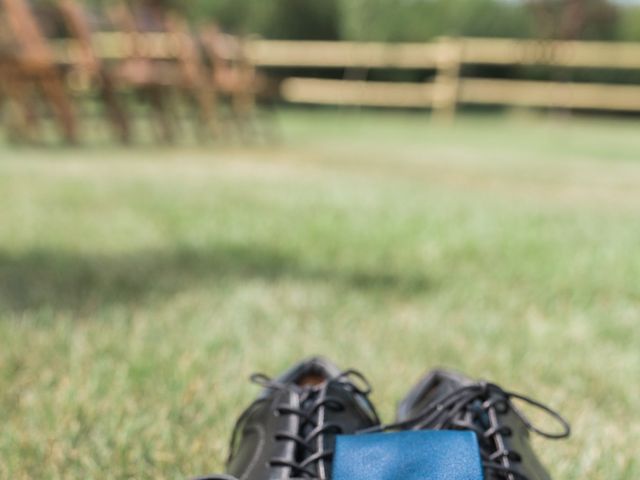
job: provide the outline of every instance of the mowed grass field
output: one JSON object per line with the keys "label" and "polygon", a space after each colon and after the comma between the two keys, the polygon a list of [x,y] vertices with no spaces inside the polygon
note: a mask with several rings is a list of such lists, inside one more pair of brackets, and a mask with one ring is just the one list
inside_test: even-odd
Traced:
{"label": "mowed grass field", "polygon": [[0,479],[175,479],[222,470],[233,423],[258,390],[246,380],[254,370],[275,374],[306,355],[324,354],[343,366],[360,368],[375,386],[373,397],[386,421],[392,420],[395,403],[432,366],[446,366],[494,381],[556,407],[572,421],[575,435],[567,442],[534,441],[555,479],[636,480],[640,477],[640,126],[637,121],[463,116],[453,127],[437,126],[421,115],[292,111],[279,114],[283,142],[278,146],[221,147],[33,149],[0,147]]}

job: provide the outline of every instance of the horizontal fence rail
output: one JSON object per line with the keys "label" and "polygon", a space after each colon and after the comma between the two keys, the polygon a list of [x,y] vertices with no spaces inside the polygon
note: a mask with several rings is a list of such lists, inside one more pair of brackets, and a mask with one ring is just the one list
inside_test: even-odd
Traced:
{"label": "horizontal fence rail", "polygon": [[[452,47],[460,51],[460,63],[484,65],[542,65],[568,67],[640,69],[640,43],[606,42],[543,41],[475,38],[445,39],[430,43],[399,43],[315,41],[249,40],[246,45],[248,56],[256,65],[265,67],[390,68],[420,69],[436,67],[444,49]],[[180,36],[163,33],[147,33],[135,35],[119,32],[99,32],[93,35],[94,48],[102,58],[118,59],[127,58],[135,48],[151,57],[162,59],[174,57],[181,44]],[[57,41],[56,49],[60,62],[71,62],[79,53],[74,41]]]}
{"label": "horizontal fence rail", "polygon": [[461,83],[459,97],[460,103],[486,105],[508,105],[528,107],[567,108],[576,109],[634,111],[640,111],[640,86],[593,84],[527,81],[469,79]]}
{"label": "horizontal fence rail", "polygon": [[632,43],[547,41],[472,38],[444,39],[431,43],[415,43],[397,44],[365,42],[282,41],[274,40],[254,40],[249,45],[250,58],[258,65],[274,67],[328,67],[405,68],[409,69],[430,68],[437,66],[443,51],[452,48],[459,50],[461,63],[483,65],[538,65],[597,68],[622,68],[635,69],[640,68],[640,44]]}
{"label": "horizontal fence rail", "polygon": [[[481,105],[506,105],[526,107],[535,107],[631,111],[640,111],[640,86],[529,81],[520,81],[487,79],[466,79],[460,83],[457,99],[458,103]],[[282,94],[284,98],[293,103],[357,106],[429,108],[433,106],[437,90],[434,83],[372,82],[305,78],[292,77],[284,81],[282,87]]]}
{"label": "horizontal fence rail", "polygon": [[362,105],[386,107],[431,107],[433,103],[434,91],[434,85],[426,83],[374,82],[337,80],[327,79],[300,78],[293,77],[284,81],[282,87],[282,96],[291,102],[317,104],[351,105],[355,106]]}
{"label": "horizontal fence rail", "polygon": [[[435,70],[433,81],[423,83],[381,82],[343,79],[289,78],[282,82],[281,94],[286,101],[298,103],[392,107],[432,108],[439,113],[451,116],[459,104],[495,105],[628,111],[640,111],[640,86],[604,84],[485,79],[460,76],[463,65],[538,65],[561,68],[622,69],[640,69],[640,43],[572,42],[473,38],[445,38],[429,43],[413,43],[395,44],[371,42],[350,42],[251,40],[245,42],[246,55],[257,67],[288,68],[403,69]],[[96,52],[105,59],[115,60],[129,57],[134,53],[160,59],[175,57],[185,39],[177,35],[150,33],[135,36],[116,32],[95,34],[93,38]],[[55,47],[60,63],[73,63],[80,53],[74,42],[59,42]]]}
{"label": "horizontal fence rail", "polygon": [[272,67],[317,67],[340,68],[344,67],[357,68],[400,68],[409,69],[432,68],[436,66],[439,52],[438,44],[420,43],[394,44],[374,43],[302,41],[255,40],[248,45],[248,55],[256,65]]}

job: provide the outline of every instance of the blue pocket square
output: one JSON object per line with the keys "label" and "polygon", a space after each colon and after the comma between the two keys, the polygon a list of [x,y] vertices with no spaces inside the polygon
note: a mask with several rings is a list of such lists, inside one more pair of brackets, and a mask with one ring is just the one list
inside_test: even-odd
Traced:
{"label": "blue pocket square", "polygon": [[333,466],[333,480],[483,480],[483,475],[479,449],[475,433],[464,431],[406,431],[404,432],[337,436]]}

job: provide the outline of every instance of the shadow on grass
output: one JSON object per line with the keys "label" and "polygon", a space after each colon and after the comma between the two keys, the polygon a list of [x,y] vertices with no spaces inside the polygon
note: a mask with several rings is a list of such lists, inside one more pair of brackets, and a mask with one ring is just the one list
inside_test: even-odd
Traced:
{"label": "shadow on grass", "polygon": [[341,266],[318,267],[307,265],[293,254],[252,246],[225,245],[208,249],[180,248],[173,250],[145,250],[118,255],[83,254],[51,249],[34,250],[21,254],[12,254],[0,251],[0,311],[22,312],[30,309],[49,308],[57,310],[83,312],[105,307],[149,300],[194,288],[227,288],[241,282],[254,280],[271,281],[288,280],[305,283],[328,283],[341,290],[362,291],[375,291],[380,294],[397,294],[410,296],[424,293],[430,284],[423,275],[392,273],[376,269],[359,270]]}

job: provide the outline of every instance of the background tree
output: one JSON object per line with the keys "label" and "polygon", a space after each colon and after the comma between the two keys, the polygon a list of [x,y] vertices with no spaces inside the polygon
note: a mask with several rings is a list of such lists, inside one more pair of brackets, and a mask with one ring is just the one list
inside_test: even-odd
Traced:
{"label": "background tree", "polygon": [[535,32],[539,38],[550,38],[567,40],[590,39],[608,40],[615,39],[619,20],[617,8],[607,0],[529,0],[528,4],[535,20]]}

